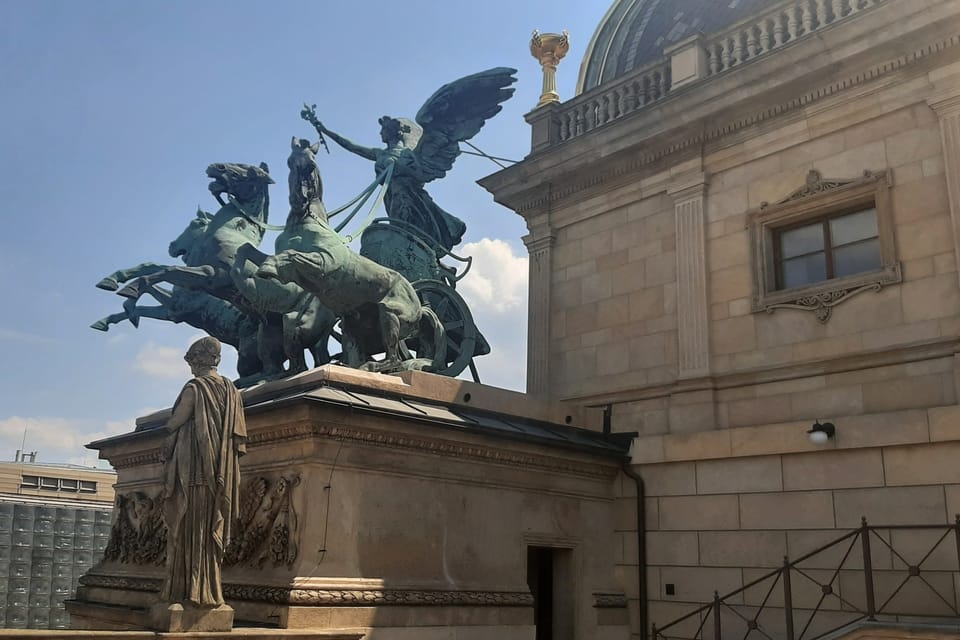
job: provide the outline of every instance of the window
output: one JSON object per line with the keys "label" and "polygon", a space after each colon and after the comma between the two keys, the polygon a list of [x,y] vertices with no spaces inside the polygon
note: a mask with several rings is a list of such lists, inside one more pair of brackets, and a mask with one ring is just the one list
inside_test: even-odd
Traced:
{"label": "window", "polygon": [[765,203],[748,216],[753,257],[754,281],[753,311],[773,312],[780,307],[814,311],[821,323],[828,320],[834,306],[853,295],[901,281],[900,268],[895,256],[888,172],[865,172],[862,177],[849,180],[825,179],[814,169],[807,176],[806,184],[772,206]]}
{"label": "window", "polygon": [[28,475],[22,475],[20,487],[23,489],[41,489],[47,491],[93,493],[97,493],[97,482],[67,478],[58,478]]}
{"label": "window", "polygon": [[841,215],[774,231],[775,242],[776,284],[777,290],[789,289],[875,270],[881,267],[880,249],[875,207],[866,210]]}

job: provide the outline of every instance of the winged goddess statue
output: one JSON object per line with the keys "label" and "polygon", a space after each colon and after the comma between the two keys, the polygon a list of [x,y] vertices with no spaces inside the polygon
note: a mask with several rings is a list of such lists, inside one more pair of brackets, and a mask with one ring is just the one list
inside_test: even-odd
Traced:
{"label": "winged goddess statue", "polygon": [[[501,110],[501,104],[513,95],[516,69],[499,67],[461,78],[442,87],[427,100],[416,115],[416,123],[407,119],[385,116],[379,119],[384,148],[371,148],[360,145],[328,129],[318,120],[313,107],[305,107],[302,117],[313,125],[322,138],[327,136],[348,151],[375,162],[376,176],[390,176],[384,200],[387,216],[411,224],[448,252],[459,243],[466,229],[464,222],[436,204],[424,188],[426,183],[444,177],[460,153],[459,143],[474,137],[487,121]],[[392,174],[386,171],[393,164]]]}

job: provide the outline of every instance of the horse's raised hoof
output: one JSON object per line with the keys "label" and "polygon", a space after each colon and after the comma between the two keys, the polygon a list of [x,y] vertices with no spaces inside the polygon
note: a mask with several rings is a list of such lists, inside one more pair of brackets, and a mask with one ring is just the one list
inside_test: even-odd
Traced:
{"label": "horse's raised hoof", "polygon": [[109,329],[109,323],[105,319],[101,319],[91,324],[90,328],[100,331],[107,332]]}
{"label": "horse's raised hoof", "polygon": [[140,315],[137,306],[137,299],[131,298],[124,301],[122,305],[127,317],[127,319],[135,328],[139,328]]}
{"label": "horse's raised hoof", "polygon": [[138,299],[140,296],[139,287],[136,281],[135,281],[128,284],[116,293],[121,296],[132,299]]}
{"label": "horse's raised hoof", "polygon": [[108,291],[116,291],[119,287],[119,282],[114,278],[109,276],[104,278],[95,285],[98,288]]}

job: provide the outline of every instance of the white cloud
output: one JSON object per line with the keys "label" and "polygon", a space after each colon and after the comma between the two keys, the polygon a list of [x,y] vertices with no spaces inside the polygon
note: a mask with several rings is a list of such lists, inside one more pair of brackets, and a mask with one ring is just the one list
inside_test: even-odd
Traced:
{"label": "white cloud", "polygon": [[[93,466],[97,465],[97,452],[84,448],[87,443],[133,431],[135,427],[135,418],[122,419],[103,422],[52,416],[11,416],[0,420],[0,451],[6,451],[12,462],[15,450],[22,449],[27,452],[37,451],[37,462],[67,463]],[[144,407],[136,415],[146,415],[157,410]]]}
{"label": "white cloud", "polygon": [[52,344],[56,341],[49,337],[31,333],[3,328],[0,328],[0,340],[26,343],[31,344]]}
{"label": "white cloud", "polygon": [[[528,257],[514,254],[511,246],[502,240],[485,238],[477,242],[466,244],[458,250],[458,254],[474,257],[473,266],[467,276],[457,284],[457,290],[463,297],[470,308],[477,326],[491,345],[491,353],[475,360],[483,384],[518,390],[525,389],[528,265]],[[459,376],[469,380],[469,370]]]}
{"label": "white cloud", "polygon": [[465,278],[458,283],[458,291],[473,309],[492,308],[496,313],[514,312],[526,304],[528,273],[528,257],[514,255],[512,248],[507,242],[497,239],[484,238],[479,241],[465,244],[459,251],[461,255],[474,257],[471,269]]}
{"label": "white cloud", "polygon": [[190,376],[190,370],[183,358],[186,349],[168,346],[159,345],[151,341],[142,347],[136,355],[133,366],[136,370],[149,376],[170,379],[180,379],[187,380]]}

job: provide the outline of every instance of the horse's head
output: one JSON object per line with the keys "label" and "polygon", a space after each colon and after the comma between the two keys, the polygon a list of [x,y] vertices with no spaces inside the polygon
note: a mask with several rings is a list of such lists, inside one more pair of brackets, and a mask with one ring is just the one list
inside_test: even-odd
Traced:
{"label": "horse's head", "polygon": [[259,167],[240,163],[213,163],[206,168],[206,175],[213,180],[207,187],[222,206],[226,205],[222,197],[223,193],[233,197],[241,204],[253,204],[267,201],[268,191],[268,185],[274,183],[268,172],[266,163],[261,163]]}
{"label": "horse's head", "polygon": [[293,136],[291,143],[291,152],[287,162],[289,170],[289,201],[292,215],[302,216],[306,214],[310,206],[314,203],[314,208],[322,211],[322,201],[323,191],[322,182],[319,170],[316,164],[316,155],[319,149],[319,142],[312,144],[307,140]]}
{"label": "horse's head", "polygon": [[205,212],[198,208],[196,217],[191,221],[183,232],[173,241],[169,244],[169,255],[174,258],[185,256],[205,234],[213,218],[211,214]]}

